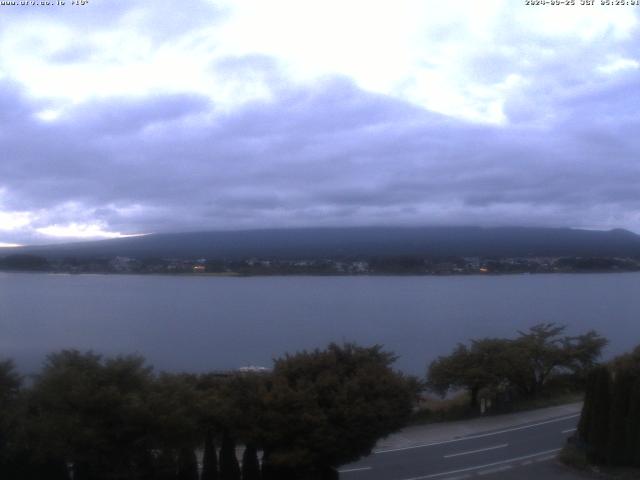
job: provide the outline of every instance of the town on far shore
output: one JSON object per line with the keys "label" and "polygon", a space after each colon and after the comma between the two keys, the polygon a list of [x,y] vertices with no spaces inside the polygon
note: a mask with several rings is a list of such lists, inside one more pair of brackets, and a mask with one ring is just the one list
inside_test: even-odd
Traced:
{"label": "town on far shore", "polygon": [[11,271],[42,271],[56,273],[180,274],[233,276],[240,275],[452,275],[531,273],[627,272],[640,271],[640,258],[624,257],[548,257],[542,256],[520,257],[435,257],[413,256],[384,256],[369,258],[317,258],[295,259],[269,258],[223,259],[199,258],[194,259],[174,258],[138,258],[125,256],[105,257],[79,257],[49,258],[28,254],[15,254],[0,257],[0,270]]}

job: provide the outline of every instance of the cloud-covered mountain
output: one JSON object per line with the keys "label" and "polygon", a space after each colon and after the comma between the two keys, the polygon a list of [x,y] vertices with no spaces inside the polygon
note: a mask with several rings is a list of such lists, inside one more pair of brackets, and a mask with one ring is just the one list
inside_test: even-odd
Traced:
{"label": "cloud-covered mountain", "polygon": [[496,256],[507,257],[530,256],[640,256],[640,236],[624,230],[599,231],[571,229],[537,228],[423,227],[403,228],[385,227],[364,227],[360,228],[310,228],[157,234],[139,237],[16,249],[5,249],[6,253],[28,252],[53,258],[72,257],[107,257],[122,256],[142,258],[152,257],[226,259],[269,258],[292,259],[388,256]]}
{"label": "cloud-covered mountain", "polygon": [[144,233],[333,226],[506,225],[640,230],[639,164],[640,140],[640,58],[637,50],[640,9],[632,7],[579,6],[562,9],[526,7],[522,2],[463,2],[465,7],[424,0],[325,2],[192,0],[188,8],[167,0],[143,3],[123,0],[93,0],[84,6],[2,7],[0,28],[0,244],[33,244]]}

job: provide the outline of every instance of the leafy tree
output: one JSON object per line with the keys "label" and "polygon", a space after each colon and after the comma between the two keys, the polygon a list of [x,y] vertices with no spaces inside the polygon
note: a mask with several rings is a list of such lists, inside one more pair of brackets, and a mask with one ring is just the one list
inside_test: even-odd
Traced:
{"label": "leafy tree", "polygon": [[15,365],[13,361],[9,359],[0,361],[0,406],[3,410],[16,398],[22,383],[22,379],[15,369]]}
{"label": "leafy tree", "polygon": [[463,388],[468,390],[470,394],[470,405],[473,409],[478,406],[478,399],[479,393],[483,388],[496,387],[501,383],[505,375],[504,369],[509,345],[508,341],[500,339],[488,339],[472,340],[470,347],[460,343],[450,356],[441,356],[430,364],[428,372],[428,386],[433,390],[444,396],[449,390]]}
{"label": "leafy tree", "polygon": [[559,337],[566,327],[556,325],[552,323],[542,323],[532,327],[526,332],[519,332],[520,337],[512,342],[512,352],[510,368],[507,377],[514,384],[527,396],[535,396],[542,388],[551,374],[560,367],[567,366],[570,362],[569,352],[563,347],[563,339]]}
{"label": "leafy tree", "polygon": [[135,356],[105,359],[91,352],[83,353],[73,350],[65,350],[48,357],[41,375],[37,378],[33,388],[33,421],[36,427],[42,453],[74,463],[76,473],[74,479],[99,478],[115,474],[141,474],[138,469],[151,446],[148,432],[151,421],[146,404],[146,398],[152,379],[151,368],[146,366],[143,358]]}
{"label": "leafy tree", "polygon": [[15,366],[12,360],[4,360],[0,362],[0,462],[7,446],[9,431],[11,423],[16,419],[12,417],[16,414],[15,408],[15,404],[21,387],[22,379],[15,370]]}
{"label": "leafy tree", "polygon": [[19,397],[22,379],[16,371],[15,366],[12,360],[2,360],[0,363],[0,478],[10,478],[15,472],[19,468],[18,463],[22,466],[29,461],[19,462],[18,453],[19,446],[16,443],[16,431],[19,427],[19,423],[24,420],[21,416],[21,411],[19,407]]}
{"label": "leafy tree", "polygon": [[560,337],[567,326],[559,326],[553,323],[542,323],[532,327],[526,332],[519,332],[520,336],[513,343],[514,350],[511,359],[511,374],[508,379],[520,388],[526,395],[533,396],[540,392],[551,375],[561,370],[567,370],[580,375],[594,365],[607,341],[594,331],[575,337],[568,336]]}
{"label": "leafy tree", "polygon": [[154,448],[164,450],[173,450],[177,452],[184,447],[194,448],[201,444],[203,436],[200,427],[200,395],[196,388],[197,376],[189,374],[177,374],[162,372],[150,386],[146,401],[146,406],[148,413],[153,420],[149,426]]}
{"label": "leafy tree", "polygon": [[574,374],[581,384],[587,371],[594,365],[607,341],[592,330],[581,336],[561,336],[566,327],[549,323],[544,323],[533,326],[527,332],[520,332],[516,339],[488,339],[472,340],[469,347],[461,343],[449,356],[442,356],[430,364],[427,376],[430,388],[443,395],[451,389],[464,388],[470,392],[471,406],[477,406],[480,389],[512,386],[525,396],[534,396],[543,390],[547,382],[553,375],[564,372]]}
{"label": "leafy tree", "polygon": [[[288,355],[276,360],[273,373],[264,395],[264,413],[260,421],[262,433],[260,443],[265,452],[268,476],[275,470],[295,472],[297,479],[324,477],[336,467],[370,453],[377,440],[401,428],[410,416],[417,391],[417,383],[392,370],[391,365],[395,359],[393,354],[383,351],[380,346],[365,348],[350,344],[341,345],[331,344],[327,349]],[[283,473],[277,478],[284,478],[287,474]]]}
{"label": "leafy tree", "polygon": [[584,334],[572,337],[566,337],[562,340],[566,355],[566,363],[565,367],[567,368],[580,379],[586,378],[586,374],[597,364],[597,361],[601,354],[603,348],[608,344],[608,340],[599,335],[596,331],[590,330]]}

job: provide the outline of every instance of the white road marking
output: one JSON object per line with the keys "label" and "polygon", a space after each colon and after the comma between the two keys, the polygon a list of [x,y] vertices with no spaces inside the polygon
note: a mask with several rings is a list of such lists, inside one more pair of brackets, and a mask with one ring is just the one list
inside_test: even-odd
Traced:
{"label": "white road marking", "polygon": [[485,470],[478,472],[478,475],[485,475],[505,471],[514,468],[510,465],[504,465],[506,466],[496,467],[491,469]]}
{"label": "white road marking", "polygon": [[572,429],[567,429],[562,431],[561,433],[564,434],[576,431],[578,429],[576,428],[570,428]]}
{"label": "white road marking", "polygon": [[355,468],[339,470],[338,472],[341,473],[347,473],[361,471],[371,470],[373,468],[371,467],[358,467],[360,468]]}
{"label": "white road marking", "polygon": [[537,457],[534,461],[538,463],[548,461],[553,459],[557,456],[555,455],[549,455],[551,456],[546,456],[538,458]]}
{"label": "white road marking", "polygon": [[561,448],[549,450],[526,455],[492,463],[445,472],[438,473],[417,477],[406,478],[402,480],[424,480],[449,475],[453,475],[457,473],[461,473],[479,470],[500,465],[503,465],[540,456],[559,452]]}
{"label": "white road marking", "polygon": [[471,478],[471,475],[469,474],[463,474],[465,475],[461,475],[453,477],[448,477],[441,480],[462,480],[466,479]]}
{"label": "white road marking", "polygon": [[475,435],[444,441],[425,444],[420,444],[407,447],[388,449],[384,449],[373,452],[375,454],[389,453],[392,452],[408,450],[452,443],[487,437],[520,430],[532,428],[543,425],[563,421],[580,416],[580,413],[533,424],[510,428],[499,431]]}
{"label": "white road marking", "polygon": [[442,456],[445,458],[451,458],[465,455],[477,453],[492,450],[503,448],[507,447],[510,444],[500,444],[502,445],[498,445],[484,448],[475,450],[461,452],[447,455]]}

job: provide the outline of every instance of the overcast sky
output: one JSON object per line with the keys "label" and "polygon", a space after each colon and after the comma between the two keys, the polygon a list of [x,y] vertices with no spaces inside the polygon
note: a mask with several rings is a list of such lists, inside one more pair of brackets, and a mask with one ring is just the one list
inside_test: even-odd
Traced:
{"label": "overcast sky", "polygon": [[524,1],[300,0],[167,1],[93,0],[80,7],[67,0],[65,6],[0,6],[0,245],[40,243],[156,232],[329,225],[526,225],[640,229],[640,6],[567,6],[525,6]]}

